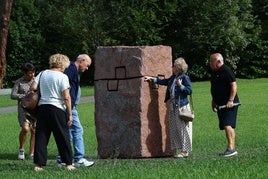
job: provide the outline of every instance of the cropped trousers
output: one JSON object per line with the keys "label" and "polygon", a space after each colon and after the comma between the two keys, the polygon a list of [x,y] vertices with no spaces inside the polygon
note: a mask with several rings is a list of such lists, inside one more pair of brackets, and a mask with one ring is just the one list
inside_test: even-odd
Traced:
{"label": "cropped trousers", "polygon": [[67,124],[68,117],[66,112],[52,105],[46,104],[47,105],[43,105],[39,106],[37,113],[36,133],[35,140],[34,163],[42,166],[46,165],[47,159],[47,145],[48,145],[51,133],[53,133],[54,138],[58,149],[58,152],[61,157],[62,162],[68,164],[66,165],[71,165],[72,163],[72,151],[70,141],[69,132],[69,128]]}

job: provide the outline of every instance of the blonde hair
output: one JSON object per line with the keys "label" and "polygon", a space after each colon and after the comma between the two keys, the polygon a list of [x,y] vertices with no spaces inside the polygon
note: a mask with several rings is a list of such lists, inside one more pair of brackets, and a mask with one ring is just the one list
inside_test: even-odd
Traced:
{"label": "blonde hair", "polygon": [[53,54],[55,55],[51,55],[49,59],[49,62],[50,68],[59,68],[64,69],[68,67],[70,63],[69,59],[66,55],[60,54]]}
{"label": "blonde hair", "polygon": [[186,73],[188,69],[188,65],[184,59],[180,57],[181,58],[177,58],[174,62],[174,65],[177,70],[181,73]]}

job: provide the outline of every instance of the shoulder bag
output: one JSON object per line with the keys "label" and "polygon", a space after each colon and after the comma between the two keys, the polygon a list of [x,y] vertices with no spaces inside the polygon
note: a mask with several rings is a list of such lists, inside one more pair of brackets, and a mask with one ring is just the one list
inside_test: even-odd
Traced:
{"label": "shoulder bag", "polygon": [[36,118],[37,109],[39,100],[40,100],[40,82],[42,74],[43,73],[41,73],[38,84],[37,89],[38,90],[30,91],[28,92],[25,97],[21,99],[20,104],[21,102],[21,105],[24,109],[32,118]]}
{"label": "shoulder bag", "polygon": [[[179,118],[184,121],[187,122],[192,122],[195,116],[194,113],[194,109],[192,95],[190,95],[190,110],[186,108],[182,109],[179,105]],[[179,103],[180,105],[180,100]]]}

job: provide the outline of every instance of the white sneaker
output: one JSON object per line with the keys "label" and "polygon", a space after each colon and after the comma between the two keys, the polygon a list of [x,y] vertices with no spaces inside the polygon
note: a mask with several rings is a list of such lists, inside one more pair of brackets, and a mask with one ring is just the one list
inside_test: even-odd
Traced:
{"label": "white sneaker", "polygon": [[20,160],[24,160],[25,158],[24,149],[19,149],[18,158]]}
{"label": "white sneaker", "polygon": [[82,157],[79,161],[74,163],[74,166],[77,167],[90,167],[94,165],[96,163],[93,161],[88,161],[87,159],[83,158]]}
{"label": "white sneaker", "polygon": [[173,157],[178,158],[187,158],[189,154],[187,153],[189,152],[182,152],[179,154],[177,154]]}

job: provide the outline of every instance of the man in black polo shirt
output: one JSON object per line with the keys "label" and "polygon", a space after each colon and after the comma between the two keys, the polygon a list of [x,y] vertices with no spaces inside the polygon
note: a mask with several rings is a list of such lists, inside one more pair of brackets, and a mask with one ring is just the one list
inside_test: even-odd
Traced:
{"label": "man in black polo shirt", "polygon": [[[239,99],[237,95],[237,88],[236,79],[234,74],[232,70],[226,65],[224,63],[223,56],[219,53],[215,53],[210,56],[210,66],[212,70],[211,83],[212,106],[212,110],[217,113],[219,120],[219,126],[220,130],[225,130],[227,140],[228,144],[226,151],[222,155],[226,157],[232,156],[238,154],[235,148],[235,133],[236,121],[238,106],[233,105],[239,103]],[[225,108],[219,109],[219,106],[224,106],[225,104]]]}

